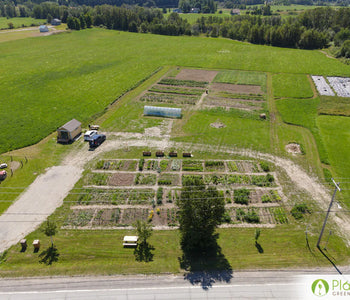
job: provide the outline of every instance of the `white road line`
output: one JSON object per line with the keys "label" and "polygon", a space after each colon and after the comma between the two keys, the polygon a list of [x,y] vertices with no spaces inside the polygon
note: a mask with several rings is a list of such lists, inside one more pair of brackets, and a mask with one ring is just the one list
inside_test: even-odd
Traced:
{"label": "white road line", "polygon": [[[135,291],[161,290],[178,289],[204,289],[199,285],[197,286],[189,286],[179,287],[175,286],[161,287],[137,288],[124,288],[98,289],[66,290],[62,290],[40,291],[27,291],[15,292],[17,291],[11,292],[0,292],[0,295],[10,295],[33,294],[57,293],[65,293],[88,292],[115,292],[122,291],[120,292]],[[281,286],[290,285],[290,283],[278,283],[274,284],[266,283],[268,284],[261,283],[263,284],[245,284],[217,285],[211,286],[213,287],[207,286],[208,290],[202,290],[205,291],[210,291],[211,289],[222,288],[246,287],[269,286]],[[296,282],[292,284],[295,286],[302,286],[302,283]]]}

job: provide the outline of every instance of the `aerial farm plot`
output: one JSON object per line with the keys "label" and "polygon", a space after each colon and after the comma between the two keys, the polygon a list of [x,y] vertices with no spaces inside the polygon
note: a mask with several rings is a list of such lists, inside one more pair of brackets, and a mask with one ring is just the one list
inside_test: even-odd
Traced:
{"label": "aerial farm plot", "polygon": [[313,80],[320,95],[329,96],[335,96],[334,92],[333,91],[326,81],[323,76],[313,76],[315,75],[311,76]]}
{"label": "aerial farm plot", "polygon": [[350,78],[336,77],[327,77],[328,80],[330,84],[339,97],[350,97]]}
{"label": "aerial farm plot", "polygon": [[261,162],[244,160],[212,160],[172,159],[140,159],[137,165],[137,160],[125,159],[110,159],[106,160],[98,160],[90,172],[86,173],[83,180],[84,186],[76,193],[72,194],[74,205],[70,207],[70,213],[66,217],[64,225],[70,228],[121,227],[130,226],[139,218],[146,220],[153,226],[162,226],[166,228],[178,225],[176,200],[181,196],[181,188],[185,181],[198,177],[202,178],[206,186],[215,186],[218,190],[220,195],[225,199],[227,215],[229,218],[224,226],[249,226],[255,224],[269,227],[281,224],[288,223],[288,213],[283,204],[284,195],[278,181],[276,172],[265,172],[262,167]]}

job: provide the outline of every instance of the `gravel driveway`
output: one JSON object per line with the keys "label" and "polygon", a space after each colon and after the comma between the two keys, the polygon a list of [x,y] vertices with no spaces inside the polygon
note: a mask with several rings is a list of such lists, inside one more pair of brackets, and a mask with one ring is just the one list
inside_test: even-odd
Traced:
{"label": "gravel driveway", "polygon": [[[34,230],[50,215],[62,204],[64,199],[81,176],[83,169],[75,166],[56,166],[51,168],[45,173],[39,176],[19,198],[5,213],[0,216],[0,253],[17,243],[21,239]],[[33,241],[27,241],[29,244]]]}

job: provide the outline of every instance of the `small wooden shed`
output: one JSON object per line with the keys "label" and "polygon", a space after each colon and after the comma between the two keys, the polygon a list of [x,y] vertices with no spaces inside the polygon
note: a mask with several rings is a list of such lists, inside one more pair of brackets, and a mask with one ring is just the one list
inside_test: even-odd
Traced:
{"label": "small wooden shed", "polygon": [[76,119],[72,119],[72,120],[63,125],[62,127],[58,128],[57,133],[57,142],[64,143],[68,143],[73,141],[77,136],[81,134],[82,130],[81,126],[81,122],[77,121]]}
{"label": "small wooden shed", "polygon": [[61,25],[61,20],[57,18],[53,19],[52,18],[51,25],[55,26],[60,25]]}

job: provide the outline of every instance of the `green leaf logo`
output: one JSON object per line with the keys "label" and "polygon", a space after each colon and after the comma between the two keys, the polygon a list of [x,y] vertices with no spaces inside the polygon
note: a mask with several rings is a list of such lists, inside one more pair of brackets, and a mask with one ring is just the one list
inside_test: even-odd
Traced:
{"label": "green leaf logo", "polygon": [[312,290],[313,294],[320,297],[324,296],[328,293],[329,289],[329,284],[324,280],[322,279],[318,279],[314,281],[312,285]]}

